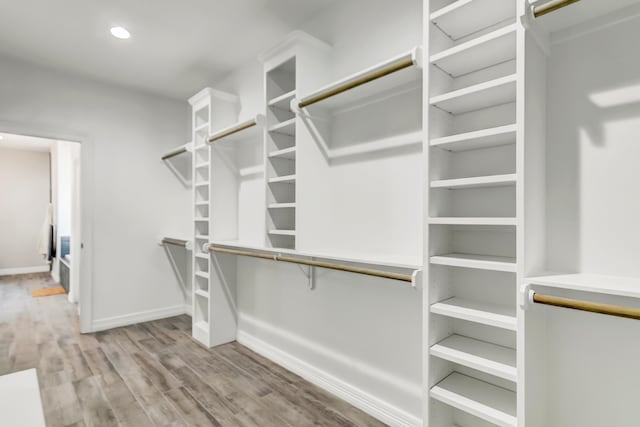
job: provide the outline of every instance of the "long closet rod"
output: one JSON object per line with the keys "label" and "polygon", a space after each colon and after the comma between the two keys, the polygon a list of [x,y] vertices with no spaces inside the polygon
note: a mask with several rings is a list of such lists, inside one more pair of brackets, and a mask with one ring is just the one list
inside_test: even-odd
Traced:
{"label": "long closet rod", "polygon": [[209,143],[211,143],[229,136],[247,129],[257,125],[258,123],[258,118],[253,118],[249,120],[238,124],[234,126],[211,136],[208,140]]}
{"label": "long closet rod", "polygon": [[407,58],[391,64],[385,68],[361,77],[353,81],[349,82],[308,99],[298,103],[298,108],[303,108],[352,89],[390,74],[415,65],[414,58]]}
{"label": "long closet rod", "polygon": [[537,18],[565,7],[573,3],[580,1],[581,0],[553,0],[546,3],[539,5],[534,6],[533,10],[533,14],[535,18]]}
{"label": "long closet rod", "polygon": [[186,240],[176,239],[174,238],[164,237],[161,242],[164,246],[164,244],[178,246],[183,247],[187,249],[191,249],[191,242]]}
{"label": "long closet rod", "polygon": [[533,293],[531,298],[534,303],[572,309],[589,312],[609,315],[613,316],[640,320],[640,308],[627,307],[586,301]]}
{"label": "long closet rod", "polygon": [[388,272],[377,270],[350,266],[319,261],[309,260],[275,254],[245,251],[225,248],[211,245],[207,248],[211,252],[223,253],[271,260],[305,265],[314,267],[318,267],[379,277],[408,282],[412,283],[412,276],[404,274]]}
{"label": "long closet rod", "polygon": [[186,147],[182,147],[168,153],[163,156],[162,155],[162,160],[166,160],[189,151]]}

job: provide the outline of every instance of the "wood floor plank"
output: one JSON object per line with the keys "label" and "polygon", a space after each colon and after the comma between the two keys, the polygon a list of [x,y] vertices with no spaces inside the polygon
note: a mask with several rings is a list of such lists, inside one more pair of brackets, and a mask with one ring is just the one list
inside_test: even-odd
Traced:
{"label": "wood floor plank", "polygon": [[303,427],[312,426],[343,427],[378,427],[384,424],[236,342],[209,349],[204,348],[191,338],[191,318],[186,315],[84,335],[80,334],[76,306],[68,302],[66,294],[32,299],[30,292],[41,287],[57,285],[46,274],[0,277],[0,375],[34,367],[37,371],[46,421],[49,427],[67,426],[84,427],[97,426],[160,427],[214,426],[233,427]]}

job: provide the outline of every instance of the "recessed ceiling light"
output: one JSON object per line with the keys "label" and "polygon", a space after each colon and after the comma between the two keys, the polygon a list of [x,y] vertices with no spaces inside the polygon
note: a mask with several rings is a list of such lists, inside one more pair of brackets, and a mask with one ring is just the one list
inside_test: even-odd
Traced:
{"label": "recessed ceiling light", "polygon": [[120,39],[128,39],[130,38],[130,34],[128,30],[122,27],[117,26],[111,28],[110,31],[113,36]]}

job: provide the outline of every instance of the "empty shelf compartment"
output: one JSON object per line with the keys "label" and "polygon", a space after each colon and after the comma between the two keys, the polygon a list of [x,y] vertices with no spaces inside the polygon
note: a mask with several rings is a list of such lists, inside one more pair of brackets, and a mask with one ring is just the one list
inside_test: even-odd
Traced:
{"label": "empty shelf compartment", "polygon": [[493,187],[502,186],[515,185],[516,181],[516,174],[500,174],[502,175],[483,176],[463,178],[454,179],[436,180],[432,181],[430,187],[436,189],[448,189],[452,190],[456,189],[477,188]]}
{"label": "empty shelf compartment", "polygon": [[517,321],[515,307],[510,307],[480,302],[457,297],[453,297],[431,305],[431,312],[435,314],[482,324],[514,331],[517,329]]}
{"label": "empty shelf compartment", "polygon": [[517,400],[514,392],[462,374],[454,372],[431,389],[429,394],[432,398],[494,424],[505,427],[515,427],[517,423]]}
{"label": "empty shelf compartment", "polygon": [[429,220],[429,224],[436,225],[467,225],[490,226],[515,226],[517,222],[517,219],[513,217],[431,217]]}
{"label": "empty shelf compartment", "polygon": [[295,124],[296,120],[297,119],[293,118],[274,125],[269,128],[269,132],[277,133],[286,135],[291,136],[295,136]]}
{"label": "empty shelf compartment", "polygon": [[490,128],[448,136],[431,139],[430,146],[440,148],[450,151],[464,151],[498,146],[516,143],[516,124],[509,125],[501,126]]}
{"label": "empty shelf compartment", "polygon": [[470,254],[451,253],[449,254],[430,256],[430,263],[433,264],[454,267],[469,268],[509,272],[516,272],[516,262],[515,258],[497,256],[493,256]]}
{"label": "empty shelf compartment", "polygon": [[515,349],[510,348],[463,336],[454,334],[432,346],[430,350],[431,355],[448,361],[515,382],[517,378],[516,357],[516,353]]}
{"label": "empty shelf compartment", "polygon": [[516,98],[516,89],[517,75],[511,75],[492,80],[440,95],[435,96],[430,99],[430,104],[440,109],[453,114],[460,114],[500,105],[515,102]]}
{"label": "empty shelf compartment", "polygon": [[458,0],[432,13],[430,17],[431,21],[452,40],[457,40],[490,27],[501,22],[516,18],[516,1],[492,0]]}
{"label": "empty shelf compartment", "polygon": [[516,55],[516,25],[512,24],[464,43],[458,45],[435,54],[430,57],[430,62],[451,76],[456,77],[515,59]]}
{"label": "empty shelf compartment", "polygon": [[279,150],[270,152],[268,155],[269,158],[276,158],[295,159],[296,155],[296,148],[294,145],[293,147],[289,147],[284,149]]}
{"label": "empty shelf compartment", "polygon": [[271,178],[267,181],[270,183],[284,183],[291,184],[295,183],[296,179],[296,175],[288,175],[284,176]]}
{"label": "empty shelf compartment", "polygon": [[268,102],[268,106],[284,110],[290,111],[290,106],[291,100],[295,98],[296,93],[295,89],[291,91],[283,94],[272,99]]}

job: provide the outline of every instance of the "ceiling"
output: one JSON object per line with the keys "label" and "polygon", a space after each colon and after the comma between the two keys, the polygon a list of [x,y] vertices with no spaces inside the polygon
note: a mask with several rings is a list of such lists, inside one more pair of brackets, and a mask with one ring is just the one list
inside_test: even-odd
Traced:
{"label": "ceiling", "polygon": [[1,138],[0,141],[0,148],[12,149],[26,151],[49,152],[52,146],[55,141],[42,138],[19,135],[3,133],[0,133]]}
{"label": "ceiling", "polygon": [[[98,80],[141,89],[176,98],[186,99],[205,86],[210,85],[236,68],[257,57],[260,52],[270,47],[321,10],[339,0],[130,0],[21,0],[1,2],[0,10],[0,54]],[[109,31],[112,26],[123,26],[131,32],[130,40],[120,40],[113,37]]]}

